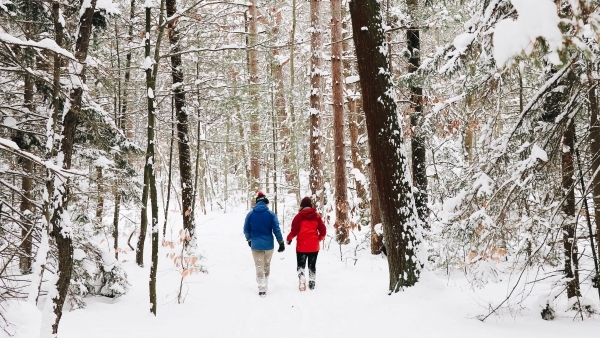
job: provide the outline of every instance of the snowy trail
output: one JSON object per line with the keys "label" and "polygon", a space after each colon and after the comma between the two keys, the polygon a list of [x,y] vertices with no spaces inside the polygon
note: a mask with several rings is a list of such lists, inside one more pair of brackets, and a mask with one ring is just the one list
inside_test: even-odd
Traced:
{"label": "snowy trail", "polygon": [[[215,337],[374,337],[382,335],[404,337],[589,337],[600,328],[600,322],[597,318],[574,324],[570,317],[546,323],[536,314],[522,314],[513,319],[508,313],[501,317],[492,317],[483,323],[473,317],[485,313],[489,303],[474,297],[472,291],[453,282],[429,273],[421,281],[418,286],[392,296],[387,295],[387,266],[384,258],[363,253],[356,264],[340,262],[338,245],[332,244],[329,251],[321,250],[317,265],[317,286],[314,291],[299,292],[295,268],[295,242],[282,253],[274,252],[267,298],[258,297],[251,252],[241,233],[246,210],[237,209],[229,213],[212,213],[197,219],[199,245],[205,257],[203,264],[209,273],[188,277],[185,284],[186,298],[183,305],[175,303],[180,276],[164,253],[160,253],[158,288],[158,317],[149,314],[148,287],[148,266],[139,269],[132,261],[124,263],[132,286],[128,294],[115,300],[99,297],[87,298],[87,309],[64,313],[59,332],[60,338],[103,337],[167,337],[172,336]],[[496,295],[493,302],[505,295],[506,284],[497,286],[489,292]],[[133,251],[126,258],[133,260]],[[284,227],[284,237],[290,228]]]}

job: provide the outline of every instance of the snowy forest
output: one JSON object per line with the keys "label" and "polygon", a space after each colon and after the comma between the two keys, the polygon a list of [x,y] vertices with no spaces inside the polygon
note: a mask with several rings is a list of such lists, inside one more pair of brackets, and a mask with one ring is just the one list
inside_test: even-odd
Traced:
{"label": "snowy forest", "polygon": [[[265,336],[358,337],[404,334],[427,337],[591,337],[600,334],[600,134],[600,2],[593,0],[0,0],[0,337],[160,337],[191,332],[201,337],[261,337]],[[257,297],[253,261],[241,227],[259,191],[264,192],[285,236],[303,198],[309,196],[328,229],[319,253],[317,288],[298,292],[293,243],[273,256],[268,298]]]}

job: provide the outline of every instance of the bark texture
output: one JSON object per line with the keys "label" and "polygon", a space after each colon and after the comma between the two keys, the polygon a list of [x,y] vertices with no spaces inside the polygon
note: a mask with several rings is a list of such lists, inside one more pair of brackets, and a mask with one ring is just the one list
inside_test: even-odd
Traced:
{"label": "bark texture", "polygon": [[387,49],[380,13],[380,3],[376,0],[352,0],[350,4],[354,42],[356,50],[365,117],[372,163],[375,188],[379,196],[384,235],[388,255],[389,273],[389,292],[398,292],[401,288],[414,285],[418,280],[421,267],[415,252],[419,241],[418,217],[415,213],[414,198],[412,194],[412,185],[407,179],[407,161],[403,146],[402,134],[397,115],[397,108],[394,98],[391,94],[393,90],[386,53],[380,52]]}
{"label": "bark texture", "polygon": [[[194,179],[189,140],[189,133],[188,110],[186,105],[182,59],[179,53],[181,49],[179,44],[181,36],[178,25],[179,18],[173,18],[177,13],[177,0],[166,0],[167,17],[171,18],[168,22],[169,31],[168,35],[171,48],[171,66],[175,112],[177,119],[177,137],[179,153],[179,164],[182,200],[183,226],[188,233],[190,239],[194,243],[195,234],[194,236],[195,229],[193,208],[194,200],[193,195]],[[190,244],[186,238],[185,245]]]}
{"label": "bark texture", "polygon": [[369,166],[369,171],[371,179],[370,189],[371,195],[370,207],[371,211],[370,216],[371,238],[371,254],[376,255],[382,253],[383,241],[383,236],[377,233],[376,227],[382,223],[380,205],[378,193],[376,187],[374,180],[372,166],[373,165]]}
{"label": "bark texture", "polygon": [[575,127],[572,119],[568,124],[563,134],[562,143],[562,186],[565,197],[562,208],[565,218],[563,222],[563,246],[565,259],[564,270],[567,288],[567,294],[568,298],[577,297],[581,296],[580,289],[578,267],[578,250],[576,234],[574,181],[575,170],[574,163],[574,144]]}
{"label": "bark texture", "polygon": [[331,50],[332,80],[333,120],[334,144],[335,192],[336,220],[334,226],[336,230],[336,239],[339,244],[349,244],[349,235],[350,223],[348,213],[347,179],[346,168],[346,155],[345,136],[344,113],[344,80],[342,76],[342,11],[341,0],[330,0],[332,17],[331,30],[332,45]]}
{"label": "bark texture", "polygon": [[323,108],[322,99],[322,50],[323,44],[320,19],[320,14],[321,0],[310,0],[310,23],[311,31],[310,35],[311,43],[311,69],[310,78],[311,82],[310,103],[310,144],[309,148],[310,156],[310,162],[309,185],[313,201],[316,203],[317,208],[322,208],[324,204],[323,173],[323,162],[322,117]]}
{"label": "bark texture", "polygon": [[[73,87],[70,92],[68,111],[64,117],[62,139],[60,150],[63,156],[63,161],[59,164],[66,169],[71,169],[74,141],[78,117],[80,113],[85,80],[85,61],[87,56],[92,29],[92,20],[96,5],[96,0],[91,0],[88,7],[84,9],[79,21],[79,34],[76,41],[75,52],[75,57],[79,63],[73,67],[80,70],[76,75],[81,80],[81,85]],[[57,334],[59,324],[62,314],[62,310],[67,294],[70,283],[73,263],[73,248],[70,228],[63,226],[63,217],[69,217],[66,213],[70,191],[68,182],[62,182],[62,186],[56,186],[60,193],[56,194],[59,201],[55,201],[55,207],[50,221],[51,225],[50,235],[54,240],[58,249],[58,278],[56,286],[57,294],[52,300],[54,305],[55,322],[52,326],[52,333]],[[55,24],[62,27],[55,16]]]}
{"label": "bark texture", "polygon": [[[25,157],[20,159],[22,165],[23,173],[21,180],[21,191],[22,193],[20,206],[20,210],[23,217],[21,218],[23,227],[21,231],[22,238],[22,242],[20,246],[21,254],[19,262],[19,266],[22,274],[27,274],[31,272],[32,266],[32,234],[33,224],[29,215],[33,215],[35,210],[35,206],[32,201],[33,193],[33,162]],[[24,79],[24,106],[28,111],[34,112],[33,104],[34,84],[32,76],[25,74]],[[28,137],[23,131],[18,131],[16,137],[16,141],[20,148],[26,151],[30,150],[29,142],[25,139]]]}
{"label": "bark texture", "polygon": [[[563,196],[563,202],[561,209],[563,218],[562,220],[564,264],[564,274],[568,298],[580,297],[580,289],[578,267],[578,251],[576,233],[576,229],[574,179],[575,171],[574,161],[575,151],[575,127],[573,119],[569,118],[566,122],[563,132],[561,142],[561,166],[562,180],[561,185]],[[572,87],[571,83],[575,80],[573,71],[568,70],[565,78],[558,83],[556,87],[547,94],[544,99],[542,119],[548,122],[554,122],[555,118],[563,112],[566,93],[564,91]],[[551,76],[557,72],[553,67],[548,75]]]}
{"label": "bark texture", "polygon": [[600,226],[597,225],[600,223],[600,144],[600,122],[599,118],[600,110],[598,103],[598,99],[596,91],[596,87],[591,87],[588,93],[588,96],[590,108],[590,133],[589,137],[590,149],[592,157],[591,161],[592,183],[591,181],[594,205],[594,216],[596,224],[596,233],[597,257],[600,257]]}
{"label": "bark texture", "polygon": [[[427,191],[426,158],[425,140],[421,129],[423,116],[423,91],[419,84],[417,79],[413,78],[410,85],[410,90],[411,112],[410,119],[413,132],[411,139],[413,184],[417,189],[415,196],[415,202],[420,220],[425,224],[427,219],[428,212],[427,203]],[[413,73],[420,67],[420,30],[417,28],[410,28],[406,30],[408,43],[407,47],[409,54],[408,72]],[[417,12],[418,0],[407,0],[409,11],[413,14]]]}
{"label": "bark texture", "polygon": [[260,128],[258,118],[258,49],[257,51],[258,35],[257,24],[259,13],[257,6],[256,0],[251,0],[249,4],[249,10],[248,27],[249,31],[248,38],[248,64],[250,87],[251,112],[250,113],[250,172],[251,176],[250,189],[255,194],[260,188]]}

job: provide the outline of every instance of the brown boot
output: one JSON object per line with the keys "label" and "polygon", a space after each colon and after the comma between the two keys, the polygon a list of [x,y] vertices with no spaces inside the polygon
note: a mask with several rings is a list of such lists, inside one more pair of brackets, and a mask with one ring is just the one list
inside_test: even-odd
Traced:
{"label": "brown boot", "polygon": [[305,291],[306,289],[306,283],[304,281],[300,281],[299,286],[299,290],[301,291]]}

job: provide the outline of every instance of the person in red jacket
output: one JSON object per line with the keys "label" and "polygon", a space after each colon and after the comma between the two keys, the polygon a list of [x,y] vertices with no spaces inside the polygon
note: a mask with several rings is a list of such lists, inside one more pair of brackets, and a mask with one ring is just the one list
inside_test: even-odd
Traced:
{"label": "person in red jacket", "polygon": [[306,291],[305,267],[308,259],[309,279],[309,287],[312,291],[315,287],[316,269],[317,256],[320,248],[320,242],[326,237],[326,228],[321,217],[313,206],[310,197],[304,197],[301,202],[299,212],[293,219],[290,233],[287,237],[287,244],[290,245],[293,238],[297,237],[296,253],[297,257],[297,269],[299,280],[299,291]]}

